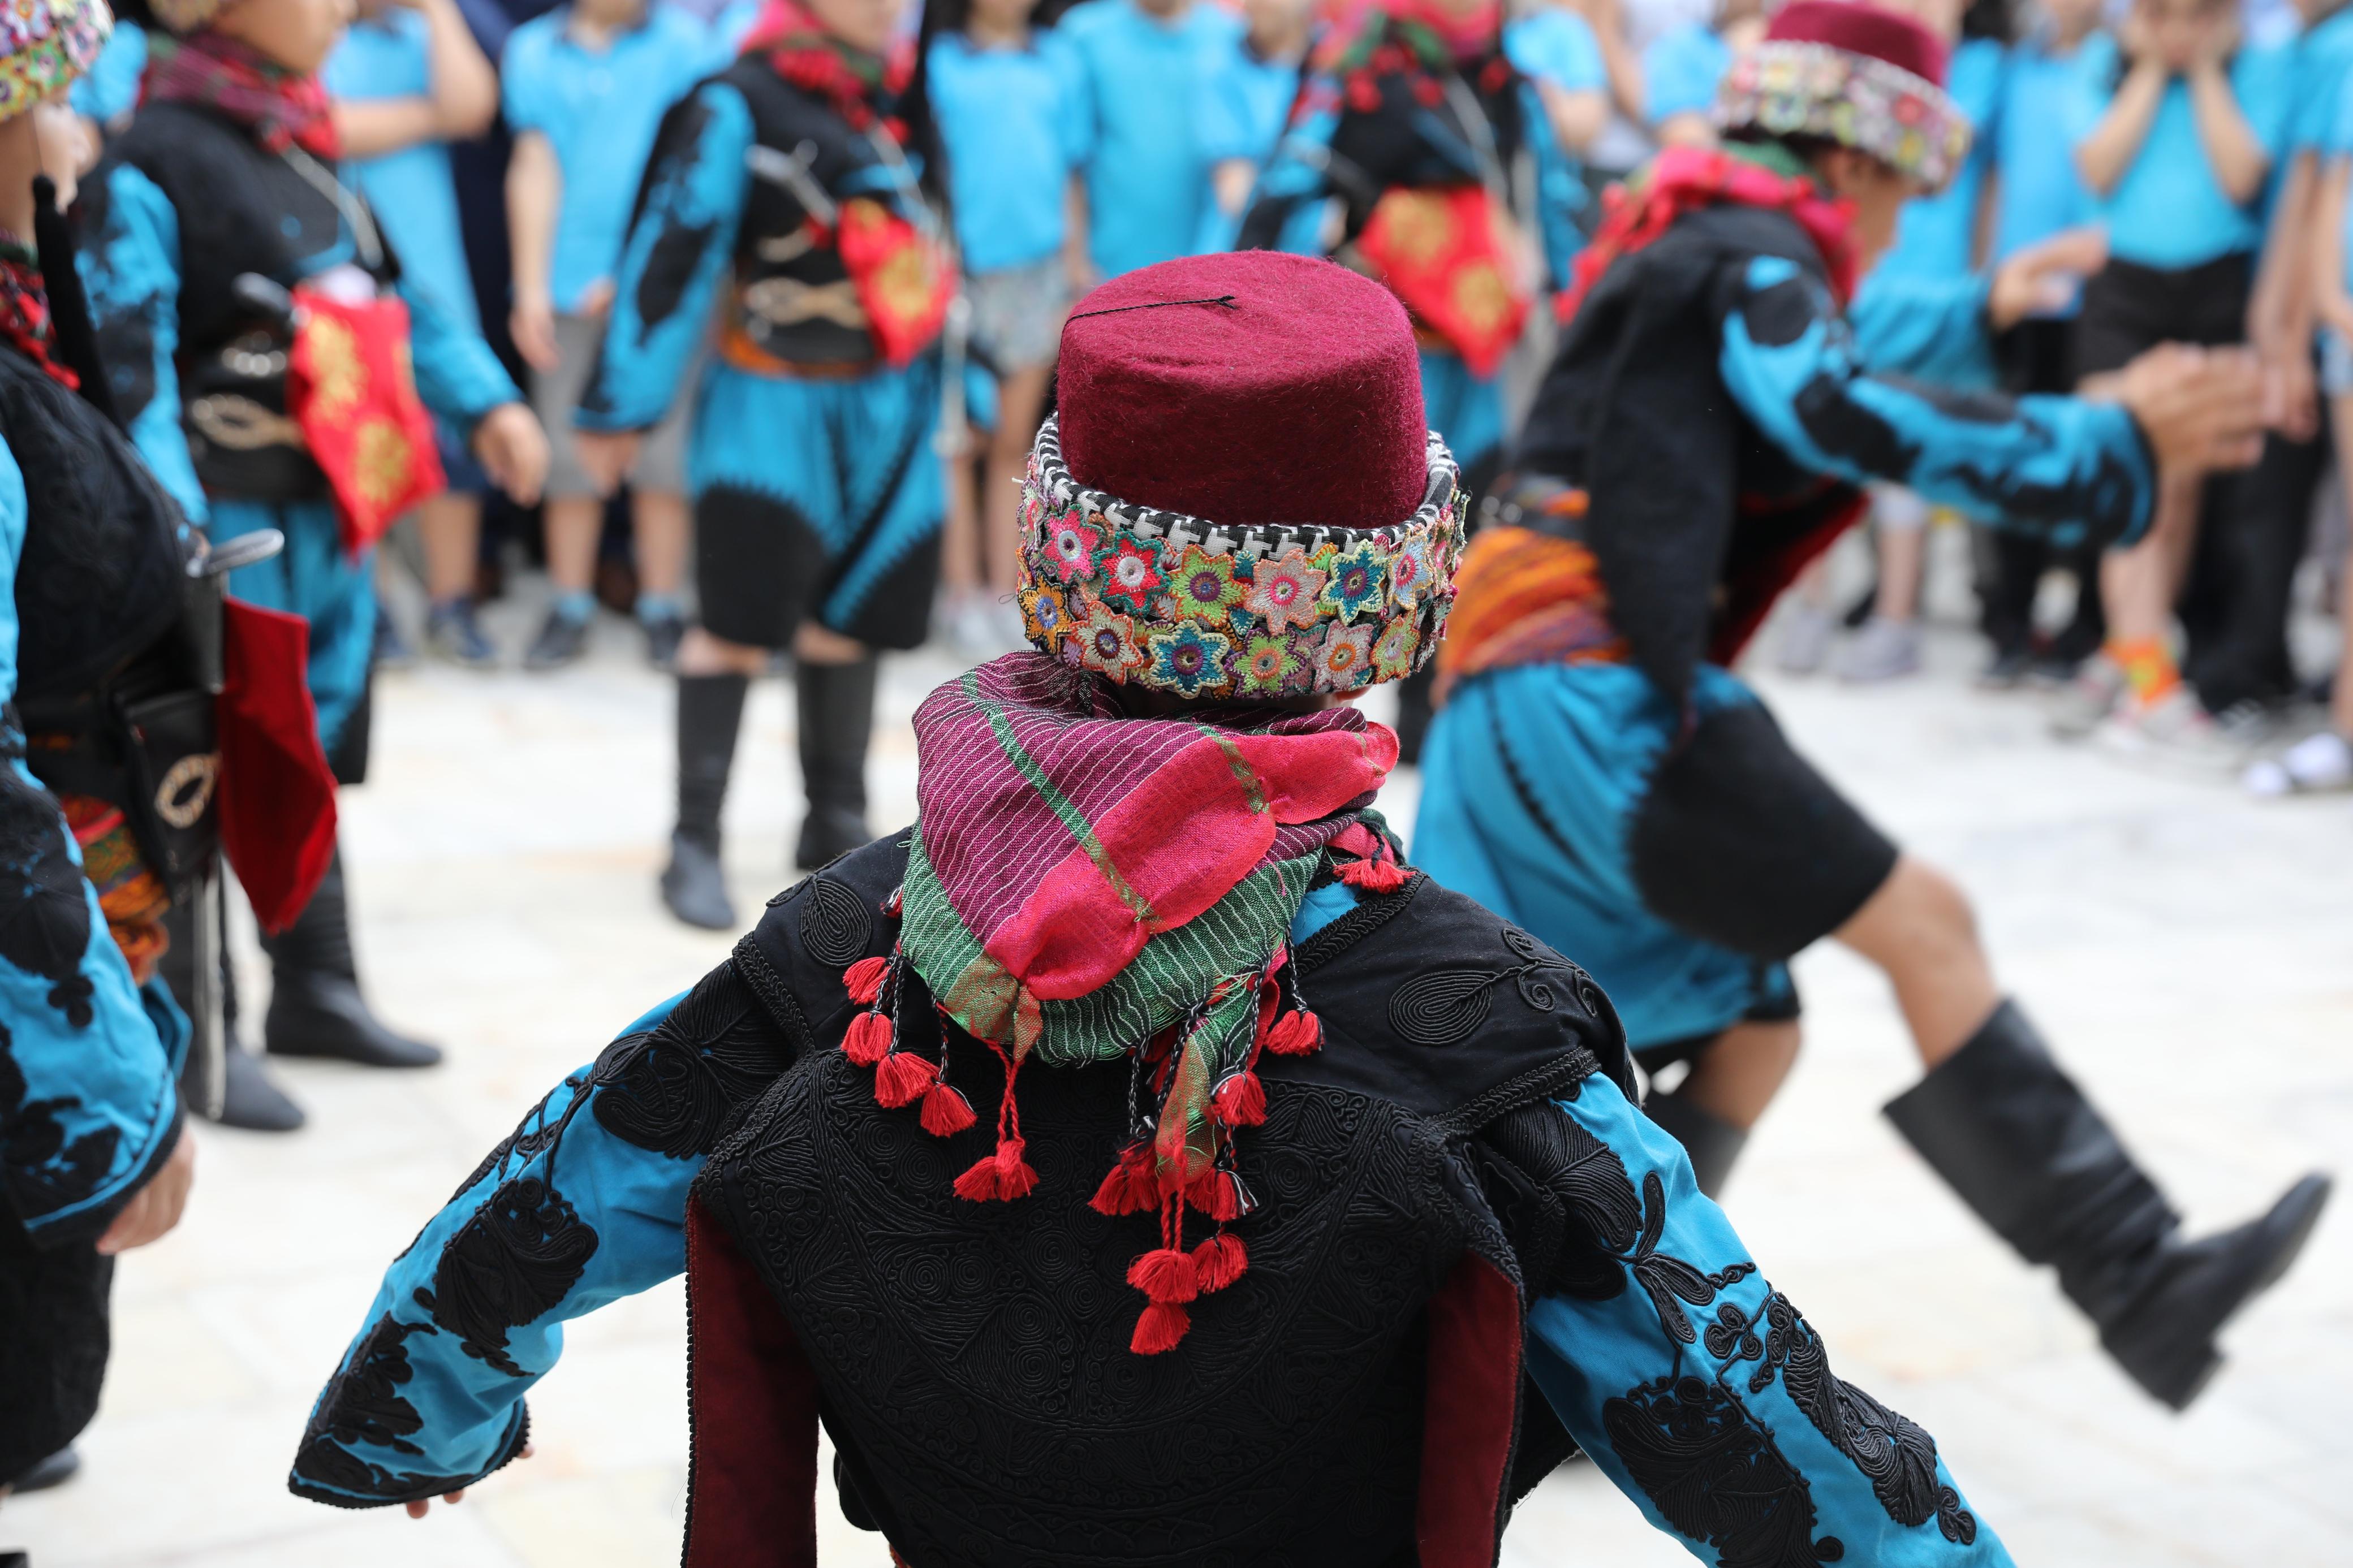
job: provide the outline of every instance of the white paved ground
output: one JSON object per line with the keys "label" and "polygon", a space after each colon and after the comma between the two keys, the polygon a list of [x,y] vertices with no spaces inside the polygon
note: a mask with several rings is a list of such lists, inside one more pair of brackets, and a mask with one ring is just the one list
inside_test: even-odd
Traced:
{"label": "white paved ground", "polygon": [[[522,1109],[648,1004],[690,984],[730,943],[669,921],[653,897],[670,785],[669,685],[632,663],[626,630],[610,626],[591,666],[548,679],[428,668],[383,682],[375,780],[344,798],[364,966],[386,1014],[450,1046],[445,1068],[402,1078],[301,1065],[282,1070],[314,1118],[305,1133],[276,1141],[208,1130],[188,1223],[120,1271],[115,1367],[78,1483],[0,1508],[0,1546],[28,1545],[38,1568],[586,1567],[675,1562],[684,1480],[681,1296],[675,1287],[619,1305],[575,1329],[565,1362],[533,1397],[538,1453],[425,1524],[293,1500],[281,1484],[309,1402],[358,1323],[380,1268]],[[1973,1503],[2026,1564],[2315,1568],[2353,1561],[2353,1202],[2339,1200],[2297,1272],[2229,1336],[2234,1366],[2190,1417],[2168,1417],[2112,1373],[2046,1279],[2023,1271],[1947,1196],[1874,1113],[1913,1074],[1883,987],[1843,953],[1819,952],[1799,964],[1810,1019],[1808,1050],[1728,1197],[1758,1259],[1831,1342],[1838,1368],[1934,1431]],[[2247,1213],[2302,1170],[2353,1152],[2353,801],[2259,806],[2216,787],[2146,777],[2047,742],[2027,705],[1967,690],[1957,638],[1930,679],[1879,692],[1767,681],[1787,726],[1904,841],[1956,870],[1976,897],[2003,974],[2200,1225]],[[1685,1562],[1586,1468],[1551,1481],[1517,1518],[1504,1546],[1512,1565]],[[784,691],[772,680],[755,695],[730,815],[732,870],[747,919],[784,880],[785,834],[796,816]],[[913,814],[908,710],[946,664],[913,658],[893,668],[878,755],[878,826]],[[842,1529],[826,1543],[828,1563],[882,1563],[876,1539]],[[1409,822],[1412,782],[1400,777],[1388,804]]]}

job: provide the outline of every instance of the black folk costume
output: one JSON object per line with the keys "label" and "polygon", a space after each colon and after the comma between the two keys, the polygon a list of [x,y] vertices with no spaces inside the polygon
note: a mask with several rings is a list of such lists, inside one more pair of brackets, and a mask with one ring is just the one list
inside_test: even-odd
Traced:
{"label": "black folk costume", "polygon": [[[593,431],[646,430],[660,421],[705,336],[723,287],[716,353],[698,392],[689,448],[702,626],[736,645],[788,651],[804,620],[865,646],[854,662],[797,664],[798,746],[808,805],[795,858],[806,868],[867,840],[865,765],[880,649],[914,648],[927,635],[945,501],[944,462],[934,446],[946,376],[980,409],[993,395],[986,379],[945,362],[937,342],[955,281],[894,110],[908,61],[871,57],[826,34],[798,5],[775,0],[744,42],[742,57],[670,110],[658,137],[617,271],[616,300],[577,423]],[[724,929],[736,923],[719,868],[720,817],[748,684],[741,674],[681,676],[678,713],[679,817],[662,893],[672,910],[688,922]]]}
{"label": "black folk costume", "polygon": [[[1618,1001],[1632,1049],[1653,1069],[1695,1056],[1736,1022],[1796,1016],[1787,960],[1852,918],[1895,868],[1898,848],[1792,749],[1757,697],[1727,668],[1782,588],[1863,510],[1862,480],[1882,478],[2026,531],[2115,542],[2144,528],[2156,491],[2155,464],[2131,416],[2113,404],[1957,394],[1863,368],[1842,310],[1855,279],[1846,217],[1785,143],[1742,133],[1843,141],[1934,186],[1957,163],[1968,128],[1941,89],[1943,46],[1903,17],[1840,0],[1795,0],[1723,84],[1721,110],[1736,138],[1721,151],[1671,150],[1629,185],[1578,271],[1582,301],[1542,389],[1488,528],[1468,552],[1428,757],[1416,849],[1423,865],[1588,963]],[[2005,1002],[1961,1049],[1888,1109],[1896,1125],[1955,1190],[2031,1262],[2052,1263],[2123,1367],[2160,1400],[2184,1405],[2219,1363],[2212,1334],[2302,1247],[2327,1191],[2311,1176],[2250,1226],[2194,1244],[2180,1239],[2179,1215],[2063,1070],[2014,1003]],[[1720,1183],[1742,1135],[1672,1093],[1654,1100],[1657,1117],[1689,1142],[1706,1188]]]}
{"label": "black folk costume", "polygon": [[917,713],[920,820],[788,889],[722,966],[550,1093],[395,1264],[302,1438],[294,1489],[344,1507],[395,1503],[464,1486],[511,1459],[523,1440],[523,1394],[554,1362],[562,1320],[685,1271],[694,1448],[684,1561],[696,1568],[814,1563],[817,1430],[831,1434],[843,1509],[917,1568],[1031,1563],[1492,1564],[1514,1501],[1577,1445],[1664,1530],[1727,1563],[2008,1563],[1917,1426],[1831,1373],[1821,1340],[1760,1272],[1672,1142],[1634,1110],[1620,1026],[1585,973],[1525,933],[1406,866],[1370,800],[1396,757],[1396,737],[1351,709],[1250,699],[1352,692],[1419,667],[1442,631],[1460,535],[1454,463],[1424,426],[1409,321],[1380,287],[1329,263],[1261,253],[1172,262],[1126,275],[1085,300],[1064,337],[1060,409],[1037,442],[1025,494],[1024,598],[1037,644],[942,686]]}
{"label": "black folk costume", "polygon": [[[140,110],[89,181],[79,210],[90,241],[82,260],[113,399],[145,457],[216,546],[280,533],[283,552],[234,570],[229,587],[242,599],[302,618],[317,733],[341,784],[361,783],[366,772],[375,623],[374,542],[397,516],[443,486],[432,416],[463,431],[521,395],[480,335],[406,280],[358,189],[343,176],[324,88],[210,26],[219,0],[163,0]],[[256,908],[274,979],[262,1038],[269,1052],[407,1068],[438,1061],[438,1048],[398,1035],[372,1014],[358,986],[341,858],[332,854],[313,897],[290,911]],[[301,1114],[239,1054],[232,1123],[284,1130]],[[198,982],[186,973],[174,978],[185,1001]]]}

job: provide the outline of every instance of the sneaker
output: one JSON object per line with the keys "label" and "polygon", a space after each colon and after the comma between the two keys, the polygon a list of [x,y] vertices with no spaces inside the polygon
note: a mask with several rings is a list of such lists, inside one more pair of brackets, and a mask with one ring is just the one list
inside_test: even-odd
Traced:
{"label": "sneaker", "polygon": [[426,631],[426,647],[434,657],[466,668],[483,670],[494,669],[499,663],[497,650],[480,628],[473,601],[462,597],[447,605],[436,605],[429,609]]}
{"label": "sneaker", "polygon": [[2324,729],[2299,741],[2277,757],[2263,759],[2249,768],[2242,777],[2243,785],[2253,795],[2268,797],[2353,790],[2353,739],[2333,729]]}
{"label": "sneaker", "polygon": [[1883,682],[1915,674],[1921,668],[1921,634],[1916,622],[1891,620],[1873,616],[1841,650],[1833,661],[1836,675],[1846,682],[1862,684]]}
{"label": "sneaker", "polygon": [[1806,676],[1819,671],[1828,656],[1835,627],[1832,616],[1822,608],[1799,601],[1786,613],[1777,643],[1775,663],[1783,673]]}
{"label": "sneaker", "polygon": [[576,662],[585,655],[589,627],[587,617],[575,618],[552,609],[524,657],[524,668],[533,671],[551,671]]}
{"label": "sneaker", "polygon": [[993,612],[996,607],[983,595],[972,594],[960,596],[948,609],[943,620],[947,643],[959,658],[975,663],[985,662],[1008,650],[1002,638],[1002,626]]}
{"label": "sneaker", "polygon": [[668,670],[674,668],[679,649],[687,628],[686,621],[679,614],[666,612],[639,618],[639,625],[646,637],[648,660],[656,669]]}
{"label": "sneaker", "polygon": [[2094,739],[2105,749],[2119,755],[2161,766],[2199,773],[2233,773],[2246,761],[2247,748],[2242,738],[2228,731],[2206,712],[2190,689],[2180,685],[2150,705],[2122,705],[2097,726]]}
{"label": "sneaker", "polygon": [[1019,604],[1009,601],[992,601],[990,608],[998,631],[998,636],[1006,651],[1017,651],[1029,647],[1029,633]]}
{"label": "sneaker", "polygon": [[1975,684],[1982,690],[2014,690],[2025,685],[2033,670],[2034,659],[2030,649],[2020,647],[2010,649],[1997,649],[1976,679]]}
{"label": "sneaker", "polygon": [[2080,740],[2090,736],[2121,705],[2128,684],[2121,667],[2103,653],[2087,659],[2066,684],[2053,693],[2049,706],[2048,723],[2051,733],[2061,740]]}
{"label": "sneaker", "polygon": [[376,610],[373,637],[372,658],[377,668],[391,670],[405,670],[414,668],[417,661],[417,653],[396,620],[379,601]]}

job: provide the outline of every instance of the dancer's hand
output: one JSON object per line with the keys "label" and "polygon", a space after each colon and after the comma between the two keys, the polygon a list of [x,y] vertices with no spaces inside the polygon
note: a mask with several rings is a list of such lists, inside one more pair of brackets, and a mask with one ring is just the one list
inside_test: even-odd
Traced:
{"label": "dancer's hand", "polygon": [[637,462],[642,436],[635,431],[578,431],[575,433],[575,455],[600,496],[612,496]]}
{"label": "dancer's hand", "polygon": [[546,436],[529,406],[518,402],[498,405],[477,424],[470,445],[491,481],[520,506],[528,507],[538,501],[550,462]]}
{"label": "dancer's hand", "polygon": [[2107,394],[2132,413],[2166,474],[2189,474],[2251,466],[2261,455],[2266,415],[2263,371],[2255,353],[2244,348],[2209,349],[2167,342],[2144,353],[2106,381]]}
{"label": "dancer's hand", "polygon": [[147,1245],[169,1233],[180,1222],[193,1182],[195,1159],[195,1140],[184,1125],[170,1153],[151,1178],[119,1213],[96,1243],[96,1251],[109,1257]]}
{"label": "dancer's hand", "polygon": [[[431,1499],[406,1501],[403,1506],[407,1516],[414,1520],[421,1520],[427,1517],[431,1506]],[[460,1488],[442,1495],[440,1500],[448,1505],[455,1505],[462,1501],[468,1489]],[[515,1456],[519,1459],[527,1459],[533,1456],[533,1447],[527,1442]]]}

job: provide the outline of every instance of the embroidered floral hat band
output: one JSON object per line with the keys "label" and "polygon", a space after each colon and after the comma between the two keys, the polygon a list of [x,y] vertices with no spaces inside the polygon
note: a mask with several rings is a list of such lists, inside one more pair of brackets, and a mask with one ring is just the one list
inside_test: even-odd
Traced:
{"label": "embroidered floral hat band", "polygon": [[1969,120],[1944,88],[1948,55],[1940,37],[1907,16],[1844,0],[1795,0],[1775,15],[1763,41],[1731,65],[1719,85],[1715,117],[1726,131],[1751,129],[1777,137],[1813,137],[1870,154],[1932,191],[1945,186],[1965,160],[1973,136]]}
{"label": "embroidered floral hat band", "polygon": [[0,9],[0,119],[12,118],[60,92],[92,66],[113,30],[113,18],[105,0],[18,0]]}
{"label": "embroidered floral hat band", "polygon": [[1084,300],[1064,331],[1058,410],[1038,434],[1023,488],[1019,597],[1030,642],[1072,667],[1189,699],[1247,699],[1348,692],[1411,675],[1434,657],[1453,597],[1452,576],[1464,542],[1456,464],[1442,441],[1423,424],[1415,359],[1399,309],[1380,286],[1329,263],[1262,252],[1164,263],[1113,280]]}

